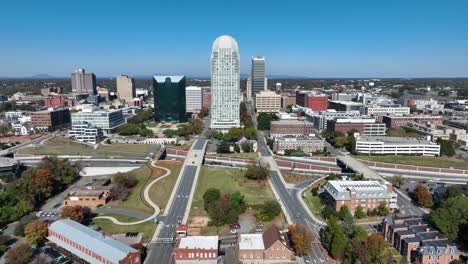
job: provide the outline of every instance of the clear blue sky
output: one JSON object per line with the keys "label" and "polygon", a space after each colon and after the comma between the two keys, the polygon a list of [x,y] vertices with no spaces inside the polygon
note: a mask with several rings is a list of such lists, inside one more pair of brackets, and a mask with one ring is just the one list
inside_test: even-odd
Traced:
{"label": "clear blue sky", "polygon": [[170,0],[130,1],[108,0],[63,0],[2,1],[0,20],[0,76],[18,77],[46,73],[55,76],[68,76],[74,67],[82,67],[98,76],[111,76],[121,73],[133,75],[163,73],[209,76],[209,61],[212,43],[218,35],[229,34],[237,40],[240,49],[242,74],[250,71],[250,57],[263,54],[267,60],[267,74],[319,77],[468,77],[468,0],[431,0],[341,1],[323,0],[285,1],[269,0],[205,1],[201,0],[181,1]]}

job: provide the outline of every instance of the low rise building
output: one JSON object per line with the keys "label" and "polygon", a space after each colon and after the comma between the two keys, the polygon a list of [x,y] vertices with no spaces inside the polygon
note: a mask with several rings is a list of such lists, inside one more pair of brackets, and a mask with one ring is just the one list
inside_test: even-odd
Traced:
{"label": "low rise building", "polygon": [[430,124],[438,125],[436,124],[442,124],[443,120],[441,116],[430,116],[416,115],[413,115],[409,116],[383,116],[382,118],[382,122],[386,125],[387,129],[394,128],[406,125],[408,123]]}
{"label": "low rise building", "polygon": [[323,150],[325,145],[323,140],[314,136],[304,136],[300,137],[288,136],[284,136],[282,137],[275,137],[273,145],[273,151],[279,154],[284,154],[286,150],[300,150],[306,153],[311,153]]}
{"label": "low rise building", "polygon": [[199,113],[202,108],[203,101],[202,88],[197,86],[189,86],[185,88],[186,90],[186,112],[189,113]]}
{"label": "low rise building", "polygon": [[274,137],[291,136],[300,136],[312,134],[314,130],[314,124],[305,120],[290,120],[284,119],[286,120],[273,121],[271,122],[270,137],[276,138]]}
{"label": "low rise building", "polygon": [[407,107],[399,105],[370,105],[362,108],[362,114],[364,115],[368,115],[376,117],[376,116],[393,115],[409,115],[410,113],[410,107]]}
{"label": "low rise building", "polygon": [[352,130],[356,130],[360,135],[371,136],[386,136],[386,128],[385,124],[380,123],[376,122],[375,118],[369,117],[357,117],[353,118],[336,118],[332,120],[327,121],[327,131],[330,135],[338,131],[345,133],[345,134]]}
{"label": "low rise building", "polygon": [[7,111],[9,112],[5,112],[4,115],[6,119],[17,119],[21,117],[26,113],[22,111]]}
{"label": "low rise building", "polygon": [[78,122],[76,123],[72,123],[72,129],[68,132],[70,137],[72,137],[76,140],[82,142],[91,144],[95,144],[99,143],[102,139],[103,138],[103,134],[102,129],[96,126],[86,122]]}
{"label": "low rise building", "polygon": [[312,112],[326,111],[329,107],[329,103],[328,96],[323,94],[316,94],[315,92],[305,91],[297,91],[296,94],[296,104],[303,107],[310,108]]}
{"label": "low rise building", "polygon": [[95,179],[91,182],[85,185],[74,188],[69,191],[68,196],[64,200],[64,206],[82,206],[95,207],[107,204],[109,200],[109,196],[111,188],[110,183],[110,178],[98,178],[100,179]]}
{"label": "low rise building", "polygon": [[360,111],[360,110],[364,105],[361,103],[349,101],[331,101],[327,102],[329,103],[328,107],[329,109],[333,109],[337,111],[346,111],[344,112],[351,111]]}
{"label": "low rise building", "polygon": [[275,225],[273,225],[262,234],[241,234],[239,239],[238,250],[238,259],[240,263],[247,264],[291,263],[298,263],[295,259],[292,251],[282,237],[278,229]]}
{"label": "low rise building", "polygon": [[50,131],[54,131],[60,129],[66,128],[70,126],[70,111],[66,108],[55,109],[50,107],[48,110],[39,111],[31,113],[31,120],[32,124],[36,130],[45,132]]}
{"label": "low rise building", "polygon": [[326,111],[321,111],[317,113],[313,113],[307,112],[305,114],[306,119],[314,124],[314,128],[320,131],[327,130],[327,123],[329,120],[333,120],[336,118],[352,118],[361,116],[360,112],[358,111],[338,111],[331,109],[330,109]]}
{"label": "low rise building", "polygon": [[385,203],[390,210],[397,208],[397,194],[393,191],[393,187],[391,183],[387,182],[383,184],[377,181],[352,181],[348,180],[344,181],[337,181],[328,181],[326,185],[324,186],[325,192],[322,196],[325,202],[337,211],[341,210],[341,207],[346,205],[351,213],[354,213],[357,207],[361,206],[364,211],[370,211],[376,209],[381,203]]}
{"label": "low rise building", "polygon": [[108,264],[112,263],[119,264],[127,263],[138,264],[142,263],[140,253],[139,251],[90,228],[72,220],[66,219],[60,219],[50,224],[49,226],[47,239],[56,246],[70,253],[76,258],[78,262],[89,263],[104,263]]}
{"label": "low rise building", "polygon": [[61,96],[57,95],[57,96],[49,98],[44,99],[44,105],[47,107],[71,107],[75,105],[75,101],[71,100],[69,100]]}
{"label": "low rise building", "polygon": [[449,264],[451,261],[459,259],[459,252],[455,245],[450,243],[446,237],[433,228],[419,216],[401,216],[397,215],[392,217],[386,217],[382,223],[382,229],[385,240],[389,242],[395,249],[411,263],[426,264],[433,264],[437,263],[442,264]]}
{"label": "low rise building", "polygon": [[276,92],[270,91],[262,91],[255,95],[255,104],[257,112],[258,113],[276,113],[280,111],[281,109],[281,95],[274,93]]}
{"label": "low rise building", "polygon": [[12,129],[13,129],[16,136],[24,136],[31,135],[35,133],[35,130],[31,123],[16,123],[12,124]]}
{"label": "low rise building", "polygon": [[426,140],[416,139],[412,138],[392,137],[383,137],[364,136],[356,138],[356,152],[361,154],[372,155],[412,155],[435,156],[440,156],[440,145],[430,141]]}
{"label": "low rise building", "polygon": [[294,106],[296,103],[296,96],[293,94],[282,94],[281,97],[281,106],[282,108],[286,108],[288,106]]}
{"label": "low rise building", "polygon": [[0,179],[3,178],[17,175],[19,167],[19,162],[16,160],[9,158],[0,157]]}
{"label": "low rise building", "polygon": [[218,236],[187,236],[185,237],[181,237],[178,241],[175,248],[174,260],[175,264],[194,264],[199,263],[214,264],[218,264],[218,248],[219,240]]}

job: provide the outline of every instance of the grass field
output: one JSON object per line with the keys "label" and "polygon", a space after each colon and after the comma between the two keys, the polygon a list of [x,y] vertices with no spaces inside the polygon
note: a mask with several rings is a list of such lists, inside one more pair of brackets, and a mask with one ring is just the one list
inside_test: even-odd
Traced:
{"label": "grass field", "polygon": [[395,128],[391,128],[387,130],[387,136],[396,137],[406,137],[417,138],[421,137],[421,134],[417,133],[417,131],[413,129],[409,128],[397,127]]}
{"label": "grass field", "polygon": [[241,158],[252,159],[256,159],[258,156],[256,152],[251,152],[253,153],[237,153],[221,154],[217,154],[217,156],[224,156],[234,158]]}
{"label": "grass field", "polygon": [[[157,225],[152,221],[150,221],[136,225],[125,226],[119,225],[113,223],[109,220],[105,219],[94,219],[93,222],[98,226],[105,232],[111,234],[120,234],[128,232],[138,232],[143,233],[143,242],[149,242],[153,235]],[[132,222],[140,220],[140,219],[126,216],[117,214],[101,214],[98,216],[110,216],[114,217],[120,221],[125,222]]]}
{"label": "grass field", "polygon": [[203,195],[207,189],[212,187],[220,189],[222,193],[230,193],[238,191],[245,196],[246,203],[251,206],[262,205],[267,201],[275,199],[267,181],[262,182],[252,181],[243,177],[244,170],[236,169],[214,168],[202,167],[194,196],[190,216],[206,216],[206,212],[203,208]]}
{"label": "grass field", "polygon": [[166,161],[159,161],[158,164],[159,166],[167,168],[171,170],[171,174],[165,178],[160,180],[151,187],[150,192],[150,196],[151,200],[155,202],[162,210],[166,207],[168,201],[173,190],[178,177],[182,166],[182,162]]}
{"label": "grass field", "polygon": [[281,173],[284,179],[287,183],[297,183],[314,177],[315,176],[289,172],[291,171],[281,170]]}
{"label": "grass field", "polygon": [[434,167],[451,168],[449,167],[460,169],[468,169],[468,159],[465,159],[457,157],[448,157],[444,156],[440,157],[418,156],[373,156],[359,155],[354,157],[358,158],[356,159],[371,160],[369,161],[384,162],[402,164],[422,166]]}
{"label": "grass field", "polygon": [[324,205],[320,198],[317,196],[313,196],[310,190],[313,187],[309,188],[303,192],[303,198],[310,211],[320,220],[324,220],[321,213],[324,207]]}
{"label": "grass field", "polygon": [[152,176],[152,169],[149,164],[127,173],[135,175],[138,180],[138,182],[136,186],[132,188],[128,197],[126,201],[113,201],[107,204],[106,207],[126,209],[134,210],[150,214],[154,213],[152,208],[144,202],[143,195],[143,190],[144,188],[150,180]]}
{"label": "grass field", "polygon": [[146,153],[155,153],[158,147],[157,145],[147,144],[119,144],[113,143],[115,144],[110,144],[102,145],[104,144],[99,145],[98,150],[121,151],[127,152]]}

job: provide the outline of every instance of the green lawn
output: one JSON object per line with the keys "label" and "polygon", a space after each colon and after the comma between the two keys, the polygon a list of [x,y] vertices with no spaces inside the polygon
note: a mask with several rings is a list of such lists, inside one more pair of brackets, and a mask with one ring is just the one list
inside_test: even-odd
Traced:
{"label": "green lawn", "polygon": [[161,162],[157,162],[159,166],[167,168],[171,170],[171,174],[164,179],[160,180],[151,187],[150,192],[150,196],[151,200],[157,204],[162,210],[166,207],[168,201],[173,190],[181,169],[183,163],[173,162]]}
{"label": "green lawn", "polygon": [[152,208],[144,202],[143,195],[143,190],[146,185],[150,181],[152,173],[152,169],[149,164],[129,172],[137,177],[138,181],[137,185],[131,190],[131,191],[126,201],[113,201],[107,204],[105,207],[118,208],[125,209],[134,210],[150,214],[154,212]]}
{"label": "green lawn", "polygon": [[[111,234],[120,234],[128,232],[138,232],[143,233],[143,242],[148,242],[151,240],[154,233],[157,225],[152,221],[145,222],[137,225],[129,225],[131,226],[125,225],[125,226],[112,223],[110,220],[104,219],[94,219],[93,222],[98,226],[105,232]],[[110,216],[114,217],[120,221],[125,222],[133,222],[141,220],[137,218],[116,214],[101,214],[98,216]]]}
{"label": "green lawn", "polygon": [[221,154],[217,154],[217,156],[224,156],[234,158],[243,158],[252,159],[256,159],[258,156],[256,152],[251,152],[253,153],[237,153]]}
{"label": "green lawn", "polygon": [[199,177],[193,200],[190,216],[206,216],[206,212],[203,208],[203,195],[207,189],[212,187],[220,189],[222,193],[231,193],[237,191],[244,195],[247,204],[253,206],[258,206],[262,205],[267,201],[276,199],[275,198],[267,181],[262,182],[252,181],[243,177],[244,171],[239,169],[212,168],[206,167],[202,167]]}
{"label": "green lawn", "polygon": [[121,144],[113,143],[115,144],[103,145],[102,144],[96,149],[100,150],[119,151],[129,152],[144,153],[153,153],[157,151],[158,145],[146,144]]}
{"label": "green lawn", "polygon": [[375,156],[357,155],[356,158],[360,159],[373,161],[380,162],[403,164],[412,165],[433,167],[450,168],[450,167],[458,169],[468,169],[468,159],[465,159],[457,157],[450,157],[444,156],[440,157],[420,156]]}
{"label": "green lawn", "polygon": [[307,188],[303,193],[303,198],[310,211],[320,220],[324,220],[322,216],[322,211],[324,207],[324,205],[320,198],[317,196],[313,196],[311,192],[311,188]]}
{"label": "green lawn", "polygon": [[397,128],[391,128],[387,130],[387,136],[394,137],[406,137],[417,138],[421,137],[421,133],[420,135],[416,130],[409,128],[399,127],[395,127]]}

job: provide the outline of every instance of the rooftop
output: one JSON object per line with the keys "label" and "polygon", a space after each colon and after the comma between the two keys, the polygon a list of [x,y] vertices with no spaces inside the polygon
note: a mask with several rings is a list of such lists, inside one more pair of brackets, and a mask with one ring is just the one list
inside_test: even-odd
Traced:
{"label": "rooftop", "polygon": [[170,77],[171,82],[178,82],[182,80],[182,79],[186,77],[181,75],[176,76],[164,75],[155,75],[154,78],[158,83],[164,83],[168,77],[169,79]]}
{"label": "rooftop", "polygon": [[[130,253],[138,252],[136,250],[118,241],[104,235],[94,230],[74,221],[66,219],[58,220],[50,224],[48,229],[69,239],[75,243],[91,250],[98,255],[103,257],[114,263],[118,263]],[[92,263],[97,263],[97,260],[52,236],[47,237],[52,242],[64,248],[83,259]]]}
{"label": "rooftop", "polygon": [[218,240],[219,240],[218,236],[189,236],[181,238],[178,248],[197,249],[218,249]]}
{"label": "rooftop", "polygon": [[376,136],[361,136],[356,140],[359,141],[382,142],[392,144],[421,144],[434,145],[438,145],[435,143],[427,140],[414,138],[400,137],[377,136]]}
{"label": "rooftop", "polygon": [[18,164],[18,162],[13,159],[0,157],[0,167],[8,167],[13,166]]}
{"label": "rooftop", "polygon": [[240,235],[239,248],[241,250],[254,250],[258,249],[259,250],[263,250],[264,248],[263,238],[263,234],[242,234]]}
{"label": "rooftop", "polygon": [[385,190],[386,192],[386,187],[382,186],[378,181],[337,181],[333,180],[335,181],[328,181],[328,183],[332,186],[339,192],[344,192],[348,190],[361,191],[368,191],[378,189]]}

